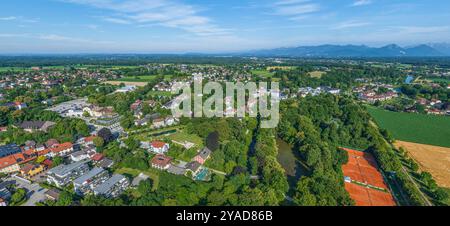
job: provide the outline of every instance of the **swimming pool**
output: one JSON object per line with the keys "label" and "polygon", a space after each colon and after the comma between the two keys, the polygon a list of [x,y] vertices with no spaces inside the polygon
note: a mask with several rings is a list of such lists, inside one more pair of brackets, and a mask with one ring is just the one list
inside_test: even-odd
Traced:
{"label": "swimming pool", "polygon": [[207,181],[208,179],[209,174],[209,170],[207,169],[201,169],[201,171],[193,178],[196,180],[203,181]]}

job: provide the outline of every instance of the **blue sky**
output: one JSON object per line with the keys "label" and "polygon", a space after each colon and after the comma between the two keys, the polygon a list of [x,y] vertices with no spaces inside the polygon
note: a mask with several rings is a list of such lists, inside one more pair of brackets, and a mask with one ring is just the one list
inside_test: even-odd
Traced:
{"label": "blue sky", "polygon": [[306,45],[331,44],[363,44],[374,46],[396,43],[404,46],[434,42],[450,42],[450,1],[445,0],[216,0],[24,0],[0,0],[0,53],[171,53],[194,52],[221,52]]}

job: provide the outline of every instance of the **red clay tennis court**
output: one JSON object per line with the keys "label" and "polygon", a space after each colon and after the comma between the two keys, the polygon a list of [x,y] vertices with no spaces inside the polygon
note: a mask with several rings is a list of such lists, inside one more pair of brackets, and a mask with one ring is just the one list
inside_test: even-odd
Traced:
{"label": "red clay tennis court", "polygon": [[[373,156],[369,153],[343,148],[343,150],[347,151],[349,156],[349,160],[347,164],[342,167],[345,176],[350,178],[352,182],[346,182],[345,187],[353,200],[355,200],[357,206],[392,206],[396,205],[394,198],[389,192],[388,186],[384,181],[382,174],[378,170],[376,162]],[[375,187],[377,188],[370,188]]]}

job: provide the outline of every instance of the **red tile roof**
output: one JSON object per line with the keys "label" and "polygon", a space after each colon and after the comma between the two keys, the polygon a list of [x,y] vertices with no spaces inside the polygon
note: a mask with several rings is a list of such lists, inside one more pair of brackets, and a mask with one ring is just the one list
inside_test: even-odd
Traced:
{"label": "red tile roof", "polygon": [[0,158],[0,169],[5,168],[9,166],[13,165],[17,163],[17,161],[13,155],[9,155],[11,156],[5,156],[7,157]]}
{"label": "red tile roof", "polygon": [[164,155],[159,154],[157,155],[153,158],[151,162],[153,163],[151,164],[157,165],[163,167],[167,166],[172,160],[173,159]]}
{"label": "red tile roof", "polygon": [[51,168],[53,164],[53,161],[49,159],[47,159],[45,160],[41,163],[47,167],[47,168]]}
{"label": "red tile roof", "polygon": [[73,144],[71,142],[68,142],[60,144],[55,147],[51,148],[50,149],[51,152],[58,153],[64,151],[73,147]]}
{"label": "red tile roof", "polygon": [[90,137],[85,137],[84,140],[85,143],[92,142],[93,142],[93,140],[97,137],[95,136],[88,136]]}
{"label": "red tile roof", "polygon": [[151,141],[151,146],[155,148],[163,148],[166,144],[165,142],[157,141],[153,141],[152,143]]}
{"label": "red tile roof", "polygon": [[93,155],[91,159],[94,161],[99,161],[103,159],[104,157],[102,154],[98,153],[94,155]]}

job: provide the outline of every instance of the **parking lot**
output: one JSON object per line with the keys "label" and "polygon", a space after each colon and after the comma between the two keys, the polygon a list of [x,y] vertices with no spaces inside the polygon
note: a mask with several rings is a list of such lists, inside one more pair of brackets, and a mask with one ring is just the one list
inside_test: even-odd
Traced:
{"label": "parking lot", "polygon": [[41,187],[39,184],[35,183],[31,183],[28,181],[24,179],[17,177],[12,176],[6,179],[5,180],[5,181],[13,183],[18,187],[16,188],[24,188],[27,192],[27,196],[28,200],[22,205],[25,206],[35,206],[36,203],[46,200],[45,193],[47,189]]}

